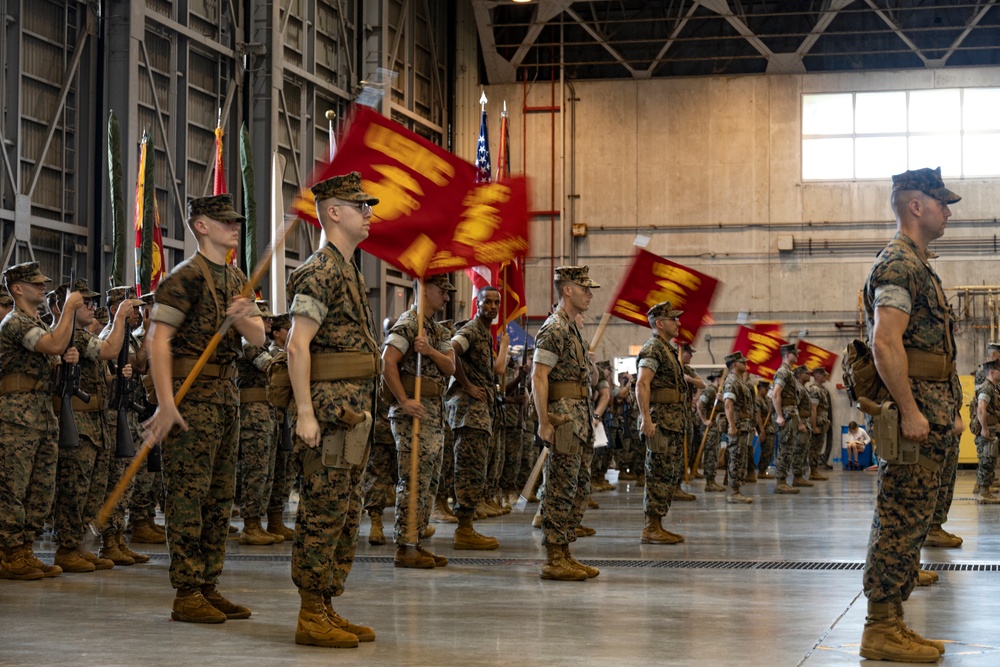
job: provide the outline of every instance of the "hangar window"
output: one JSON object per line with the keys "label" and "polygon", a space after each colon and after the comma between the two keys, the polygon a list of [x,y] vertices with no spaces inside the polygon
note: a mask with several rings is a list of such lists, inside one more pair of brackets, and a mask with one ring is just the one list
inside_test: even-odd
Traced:
{"label": "hangar window", "polygon": [[967,88],[904,91],[806,94],[802,96],[802,180],[839,180],[886,179],[892,174],[915,168],[941,166],[944,178],[1000,177],[1000,116],[995,112],[1000,106],[1000,88]]}

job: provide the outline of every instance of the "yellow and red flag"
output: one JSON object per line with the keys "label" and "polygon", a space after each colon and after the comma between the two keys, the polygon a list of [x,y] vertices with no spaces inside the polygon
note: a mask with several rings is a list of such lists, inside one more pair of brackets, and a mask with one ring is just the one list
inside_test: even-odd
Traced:
{"label": "yellow and red flag", "polygon": [[684,311],[680,318],[680,331],[676,339],[682,342],[692,343],[704,321],[719,283],[716,279],[640,248],[619,286],[619,290],[611,303],[610,314],[648,328],[647,310],[658,302],[669,301],[673,308]]}
{"label": "yellow and red flag", "polygon": [[780,350],[781,345],[785,344],[781,323],[777,322],[759,322],[751,327],[740,326],[737,332],[732,349],[743,353],[748,358],[747,365],[748,372],[755,374],[767,380],[771,380],[780,366],[782,361]]}
{"label": "yellow and red flag", "polygon": [[[369,237],[360,245],[361,249],[417,277],[506,261],[528,251],[527,183],[524,177],[515,177],[501,183],[476,183],[476,167],[366,107],[357,107],[349,129],[338,144],[338,150],[333,162],[321,168],[313,182],[354,171],[361,172],[363,189],[380,200],[373,214]],[[314,197],[308,189],[302,189],[290,208],[300,218],[318,227]]]}
{"label": "yellow and red flag", "polygon": [[[228,193],[224,165],[223,138],[224,133],[221,123],[221,114],[215,132],[215,158],[213,188],[213,196]],[[238,265],[237,258],[237,251],[234,249],[227,252],[226,260],[227,264]]]}
{"label": "yellow and red flag", "polygon": [[804,340],[799,340],[797,344],[798,353],[797,364],[807,366],[811,371],[820,366],[825,368],[827,372],[832,374],[834,366],[838,358],[837,354],[810,343]]}
{"label": "yellow and red flag", "polygon": [[135,238],[135,256],[136,290],[139,295],[149,293],[155,290],[160,280],[165,274],[164,253],[155,190],[155,153],[152,139],[145,130],[141,141],[136,193],[136,201],[134,222]]}

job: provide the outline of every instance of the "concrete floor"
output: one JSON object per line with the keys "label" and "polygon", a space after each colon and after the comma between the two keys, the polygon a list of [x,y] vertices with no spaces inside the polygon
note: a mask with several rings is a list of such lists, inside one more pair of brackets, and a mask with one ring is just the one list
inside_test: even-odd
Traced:
{"label": "concrete floor", "polygon": [[[345,595],[334,602],[341,615],[376,628],[378,641],[348,651],[295,646],[293,637],[298,598],[289,576],[289,545],[245,548],[230,540],[221,591],[253,610],[252,618],[208,627],[170,621],[171,598],[164,547],[148,549],[155,556],[149,564],[33,582],[0,581],[0,665],[84,666],[89,665],[332,665],[675,665],[808,666],[856,664],[865,611],[860,576],[873,506],[874,473],[835,471],[831,479],[797,496],[773,496],[771,481],[743,489],[756,500],[751,506],[727,505],[723,494],[703,494],[701,481],[691,484],[699,500],[673,505],[667,527],[686,536],[686,543],[670,546],[642,546],[638,539],[642,521],[642,491],[622,484],[616,491],[594,494],[601,507],[587,512],[585,523],[597,529],[597,535],[576,542],[575,556],[602,569],[600,577],[586,582],[542,582],[537,573],[544,554],[529,511],[477,523],[478,529],[502,541],[497,552],[454,552],[450,547],[453,525],[441,525],[426,546],[453,559],[447,567],[429,571],[393,569],[391,546],[369,547],[365,520],[356,563]],[[924,635],[949,640],[941,665],[1000,665],[1000,577],[1000,507],[978,507],[971,496],[974,475],[961,471],[948,529],[966,539],[962,549],[924,549],[923,560],[930,569],[940,569],[941,583],[915,591],[906,608],[908,623]],[[53,545],[44,542],[35,549],[49,562]]]}

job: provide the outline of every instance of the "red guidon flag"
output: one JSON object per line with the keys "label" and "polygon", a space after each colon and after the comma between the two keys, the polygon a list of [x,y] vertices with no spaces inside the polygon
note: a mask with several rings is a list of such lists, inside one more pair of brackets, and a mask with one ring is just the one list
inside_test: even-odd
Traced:
{"label": "red guidon flag", "polygon": [[732,350],[741,352],[748,358],[747,367],[749,372],[767,380],[771,380],[780,366],[782,361],[779,347],[785,343],[780,322],[760,322],[751,327],[739,326]]}
{"label": "red guidon flag", "polygon": [[[500,183],[476,183],[476,167],[366,107],[357,107],[348,130],[339,142],[335,159],[320,170],[313,182],[353,171],[361,172],[364,191],[380,199],[374,210],[369,238],[360,245],[361,249],[417,277],[506,261],[528,251],[527,187],[525,177],[515,177]],[[304,188],[291,206],[294,213],[314,226],[318,226],[312,193]]]}
{"label": "red guidon flag", "polygon": [[680,331],[676,339],[682,342],[692,343],[705,319],[714,294],[719,284],[716,279],[639,248],[631,266],[619,284],[619,291],[611,303],[610,314],[643,326],[649,326],[646,313],[651,306],[663,301],[669,301],[674,308],[685,311],[680,318]]}
{"label": "red guidon flag", "polygon": [[797,362],[800,365],[806,365],[811,371],[820,366],[825,368],[828,373],[832,374],[835,362],[839,358],[837,354],[819,347],[804,340],[799,340],[797,344],[798,353]]}

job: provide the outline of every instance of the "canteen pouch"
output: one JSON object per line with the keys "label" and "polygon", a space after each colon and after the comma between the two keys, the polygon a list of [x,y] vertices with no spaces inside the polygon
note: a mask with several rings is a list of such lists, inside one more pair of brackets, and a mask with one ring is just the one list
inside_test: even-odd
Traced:
{"label": "canteen pouch", "polygon": [[873,354],[867,343],[859,339],[854,339],[847,347],[841,360],[843,380],[851,401],[854,402],[861,398],[867,398],[877,402],[887,397],[888,393],[876,369]]}
{"label": "canteen pouch", "polygon": [[665,454],[669,453],[669,437],[658,428],[652,437],[644,437],[647,449],[652,453],[657,454]]}
{"label": "canteen pouch", "polygon": [[555,428],[554,441],[554,446],[557,453],[571,455],[579,452],[580,446],[574,432],[574,423],[569,420]]}
{"label": "canteen pouch", "polygon": [[988,452],[988,456],[993,457],[995,460],[1000,454],[1000,439],[994,437],[989,443]]}
{"label": "canteen pouch", "polygon": [[339,423],[331,434],[322,436],[322,466],[340,469],[346,469],[363,464],[372,423],[372,417],[370,412],[364,411],[365,420],[353,426]]}
{"label": "canteen pouch", "polygon": [[872,416],[872,435],[877,453],[880,458],[890,464],[912,465],[918,463],[920,457],[918,442],[903,438],[900,429],[899,413],[896,404],[890,401],[882,403],[880,413]]}

